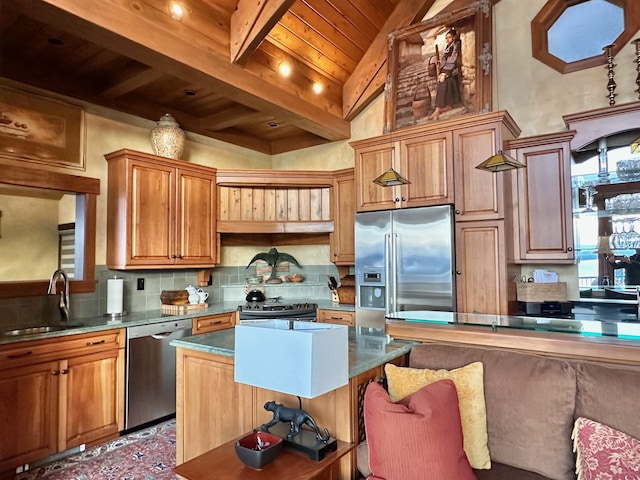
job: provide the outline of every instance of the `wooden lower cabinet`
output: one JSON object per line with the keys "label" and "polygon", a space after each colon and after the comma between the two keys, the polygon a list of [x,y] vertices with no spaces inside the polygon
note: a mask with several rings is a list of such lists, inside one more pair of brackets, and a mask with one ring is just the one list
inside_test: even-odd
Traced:
{"label": "wooden lower cabinet", "polygon": [[[234,358],[183,348],[177,348],[176,463],[179,465],[229,441],[269,421],[273,416],[263,408],[266,401],[273,401],[297,407],[297,397],[234,382]],[[321,428],[327,428],[336,439],[355,444],[364,439],[363,401],[367,384],[383,375],[383,366],[379,365],[351,378],[345,386],[313,399],[303,399],[302,407],[313,417]],[[355,449],[340,460],[340,479],[349,480],[357,478]],[[399,365],[406,365],[407,354],[392,360]]]}
{"label": "wooden lower cabinet", "polygon": [[336,324],[351,326],[355,326],[355,312],[351,311],[338,310],[322,309],[317,309],[317,322]]}
{"label": "wooden lower cabinet", "polygon": [[65,337],[0,346],[0,429],[3,433],[0,437],[0,475],[20,466],[82,444],[90,444],[116,437],[124,427],[124,329],[90,334],[81,334]]}

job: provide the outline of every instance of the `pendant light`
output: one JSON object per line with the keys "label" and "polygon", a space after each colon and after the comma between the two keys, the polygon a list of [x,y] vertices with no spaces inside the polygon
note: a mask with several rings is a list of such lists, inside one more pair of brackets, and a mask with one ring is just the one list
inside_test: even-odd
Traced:
{"label": "pendant light", "polygon": [[408,184],[411,182],[403,177],[391,167],[391,168],[373,180],[373,182],[383,187],[388,187],[406,184]]}
{"label": "pendant light", "polygon": [[506,154],[502,150],[498,150],[496,154],[490,157],[477,166],[475,168],[493,173],[520,168],[524,168],[525,166],[517,160]]}

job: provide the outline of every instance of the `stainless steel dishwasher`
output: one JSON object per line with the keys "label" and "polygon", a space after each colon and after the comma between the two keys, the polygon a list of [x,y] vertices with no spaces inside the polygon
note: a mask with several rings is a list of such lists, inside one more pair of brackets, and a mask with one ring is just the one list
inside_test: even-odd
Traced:
{"label": "stainless steel dishwasher", "polygon": [[192,328],[192,319],[183,319],[131,327],[127,327],[125,410],[125,431],[169,415],[175,414],[176,406],[176,349],[168,344],[171,340],[190,335]]}

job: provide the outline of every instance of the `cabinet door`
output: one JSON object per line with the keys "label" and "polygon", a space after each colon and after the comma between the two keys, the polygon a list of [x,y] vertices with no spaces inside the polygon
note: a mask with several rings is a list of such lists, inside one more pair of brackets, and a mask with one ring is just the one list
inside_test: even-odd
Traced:
{"label": "cabinet door", "polygon": [[173,167],[154,164],[147,164],[133,160],[129,163],[131,183],[131,188],[128,194],[129,210],[130,252],[130,256],[127,263],[131,265],[164,265],[175,263],[176,252],[175,245],[175,199],[176,171]]}
{"label": "cabinet door", "polygon": [[508,314],[509,298],[513,297],[514,283],[506,281],[508,273],[506,264],[504,230],[504,221],[483,221],[481,222],[460,222],[456,224],[456,271],[457,311],[463,313],[504,314]]}
{"label": "cabinet door", "polygon": [[405,192],[403,207],[413,207],[453,203],[453,160],[452,137],[451,131],[435,135],[422,136],[401,142],[401,172],[411,183],[400,188]]}
{"label": "cabinet door", "polygon": [[356,211],[362,211],[381,210],[395,208],[398,206],[395,201],[396,195],[396,188],[383,187],[372,182],[392,166],[397,146],[391,143],[357,149],[355,153],[355,176],[357,180],[356,191]]}
{"label": "cabinet door", "polygon": [[200,334],[234,327],[236,322],[237,312],[219,314],[196,317],[193,320],[193,334]]}
{"label": "cabinet door", "polygon": [[61,362],[60,389],[60,427],[59,448],[63,450],[109,436],[117,435],[122,425],[122,417],[124,376],[119,374],[119,365],[124,365],[124,349],[117,349],[72,358]]}
{"label": "cabinet door", "polygon": [[3,370],[0,370],[0,447],[0,472],[13,469],[18,466],[57,453],[57,425],[59,372],[58,361],[52,361]]}
{"label": "cabinet door", "polygon": [[321,323],[328,323],[345,325],[350,326],[355,326],[355,312],[334,310],[318,309],[317,314],[317,321]]}
{"label": "cabinet door", "polygon": [[509,175],[511,172],[491,173],[474,168],[502,147],[502,141],[498,125],[494,127],[483,125],[456,130],[453,133],[456,177],[455,182],[455,208],[457,221],[467,221],[497,219],[504,218],[502,181],[504,175]]}
{"label": "cabinet door", "polygon": [[176,461],[178,465],[204,453],[249,431],[257,425],[253,418],[253,387],[234,382],[233,358],[220,356],[186,349],[177,348],[177,391],[176,430],[177,440]]}
{"label": "cabinet door", "polygon": [[355,189],[355,182],[353,170],[349,172],[337,175],[333,184],[333,191],[332,204],[334,224],[334,232],[330,234],[331,261],[337,265],[353,265],[355,262],[355,242],[354,237],[355,203],[356,196]]}
{"label": "cabinet door", "polygon": [[517,159],[527,167],[517,171],[517,188],[518,196],[517,223],[519,227],[516,231],[516,259],[525,263],[538,261],[543,262],[553,261],[557,263],[574,263],[574,249],[571,195],[570,153],[568,141],[551,145],[543,145],[517,149]]}
{"label": "cabinet door", "polygon": [[184,169],[178,169],[177,231],[176,263],[183,265],[211,265],[215,263],[216,257],[215,205],[216,186],[214,175],[206,176],[199,172],[194,172]]}

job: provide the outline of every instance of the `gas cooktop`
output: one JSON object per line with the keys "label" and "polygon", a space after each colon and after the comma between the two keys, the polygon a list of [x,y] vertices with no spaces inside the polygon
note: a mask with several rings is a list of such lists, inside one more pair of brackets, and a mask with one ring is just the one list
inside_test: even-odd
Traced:
{"label": "gas cooktop", "polygon": [[283,314],[298,314],[315,312],[317,308],[317,303],[289,303],[273,302],[268,299],[264,302],[248,302],[238,307],[239,312],[245,312],[258,313],[263,312],[267,314],[273,314],[279,312]]}

